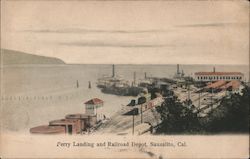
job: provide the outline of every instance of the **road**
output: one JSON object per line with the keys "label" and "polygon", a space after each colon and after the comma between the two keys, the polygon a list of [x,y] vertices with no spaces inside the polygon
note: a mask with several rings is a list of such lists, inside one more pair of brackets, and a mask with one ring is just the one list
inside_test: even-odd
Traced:
{"label": "road", "polygon": [[[96,134],[113,133],[117,134],[121,134],[128,131],[128,130],[132,130],[133,124],[133,116],[131,115],[123,115],[127,112],[131,110],[131,107],[125,106],[122,109],[114,114],[109,120],[102,124],[100,126],[94,133]],[[161,121],[160,117],[161,118],[160,114],[154,109],[156,108],[151,108],[153,109],[149,109],[143,112],[142,117],[143,115],[143,123],[149,123],[153,126],[159,125]],[[134,116],[134,125],[135,127],[141,124],[141,114],[139,114]]]}

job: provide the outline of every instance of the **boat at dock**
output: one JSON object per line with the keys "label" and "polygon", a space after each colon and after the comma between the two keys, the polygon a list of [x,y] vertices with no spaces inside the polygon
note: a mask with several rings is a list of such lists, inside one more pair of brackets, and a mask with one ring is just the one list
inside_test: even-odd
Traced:
{"label": "boat at dock", "polygon": [[115,85],[111,85],[113,86],[103,88],[100,90],[104,93],[117,95],[124,96],[136,96],[142,92],[143,90],[143,88],[141,87],[128,86],[124,87],[118,87]]}
{"label": "boat at dock", "polygon": [[115,75],[115,67],[113,64],[112,71],[112,76],[103,76],[103,77],[98,79],[97,82],[97,87],[100,88],[103,93],[118,95],[123,96],[136,96],[142,92],[143,91],[143,87],[137,86],[135,85],[135,81],[130,84],[130,81],[126,80],[119,76]]}

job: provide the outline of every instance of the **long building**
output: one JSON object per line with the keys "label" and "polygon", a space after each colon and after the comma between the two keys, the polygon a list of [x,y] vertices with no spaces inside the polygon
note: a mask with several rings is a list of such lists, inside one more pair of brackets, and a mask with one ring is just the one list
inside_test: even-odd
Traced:
{"label": "long building", "polygon": [[195,75],[195,80],[198,81],[208,82],[209,81],[216,81],[221,80],[228,81],[237,80],[242,81],[244,76],[244,74],[240,72],[217,72],[216,73],[215,68],[213,72],[196,72]]}

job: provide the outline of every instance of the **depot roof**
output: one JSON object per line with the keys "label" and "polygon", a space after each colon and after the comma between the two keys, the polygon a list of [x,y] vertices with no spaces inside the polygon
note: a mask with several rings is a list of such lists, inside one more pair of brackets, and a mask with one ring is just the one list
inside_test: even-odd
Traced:
{"label": "depot roof", "polygon": [[238,75],[242,76],[244,74],[240,72],[196,72],[195,75]]}

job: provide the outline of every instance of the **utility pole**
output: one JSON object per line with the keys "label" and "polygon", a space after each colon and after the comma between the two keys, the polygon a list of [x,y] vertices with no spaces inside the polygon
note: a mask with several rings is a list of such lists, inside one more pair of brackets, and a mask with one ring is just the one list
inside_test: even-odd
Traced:
{"label": "utility pole", "polygon": [[[199,91],[199,101],[198,110],[200,110],[201,104],[200,97],[201,99],[201,91]],[[200,82],[200,87],[201,85],[201,80]]]}
{"label": "utility pole", "polygon": [[138,104],[140,104],[140,109],[141,119],[141,123],[143,123],[143,104],[146,103],[146,98],[144,97],[140,97],[138,100]]}
{"label": "utility pole", "polygon": [[190,99],[191,101],[190,96],[190,86],[188,81],[187,85],[188,93],[188,107],[190,107]]}
{"label": "utility pole", "polygon": [[143,114],[142,107],[142,103],[141,105],[141,123],[143,123]]}
{"label": "utility pole", "polygon": [[199,90],[199,101],[198,108],[200,111],[201,104],[200,100],[201,96],[201,92]]}
{"label": "utility pole", "polygon": [[190,100],[190,85],[188,83],[188,100]]}
{"label": "utility pole", "polygon": [[134,115],[135,109],[133,109],[133,112],[132,115],[133,113],[132,117],[133,115],[132,122],[132,133],[134,136]]}
{"label": "utility pole", "polygon": [[211,92],[211,111],[213,108],[213,88],[210,89],[212,89]]}

